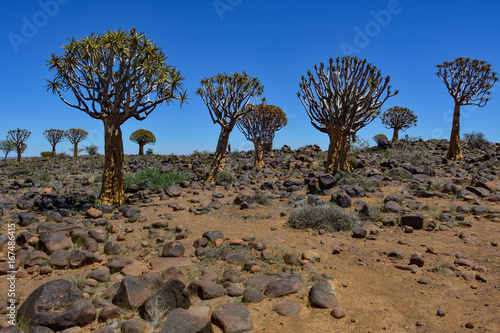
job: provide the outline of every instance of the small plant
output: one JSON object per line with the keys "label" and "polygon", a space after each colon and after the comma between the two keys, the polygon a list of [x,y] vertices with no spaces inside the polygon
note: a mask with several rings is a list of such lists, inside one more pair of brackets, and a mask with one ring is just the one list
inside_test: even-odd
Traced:
{"label": "small plant", "polygon": [[425,165],[432,160],[432,155],[430,151],[426,148],[422,142],[418,142],[416,138],[410,137],[406,135],[404,140],[400,140],[393,143],[391,148],[386,151],[387,152],[386,157],[398,160],[405,162],[408,162],[414,166]]}
{"label": "small plant", "polygon": [[373,185],[373,183],[362,176],[358,174],[354,173],[347,172],[341,171],[339,171],[334,174],[334,176],[336,180],[335,184],[338,185],[352,185],[357,184],[365,188],[374,186]]}
{"label": "small plant", "polygon": [[386,172],[385,175],[389,177],[393,177],[398,176],[403,179],[412,179],[413,177],[412,173],[409,171],[401,167],[396,167],[398,168],[391,169]]}
{"label": "small plant", "polygon": [[18,314],[16,317],[16,324],[15,326],[22,332],[29,332],[31,328],[29,324],[29,319],[27,316]]}
{"label": "small plant", "polygon": [[139,186],[139,188],[144,189],[156,190],[157,189],[164,189],[169,186],[175,184],[179,184],[184,181],[189,180],[189,178],[177,172],[171,171],[164,173],[161,169],[157,168],[148,168],[144,170],[138,172],[134,174],[125,174],[125,185],[135,184]]}
{"label": "small plant", "polygon": [[49,181],[51,177],[50,176],[47,170],[44,170],[42,174],[40,175],[39,179],[42,181]]}
{"label": "small plant", "polygon": [[215,179],[215,184],[218,185],[222,185],[223,183],[227,184],[231,184],[235,182],[235,178],[234,177],[230,172],[224,171],[220,171],[216,174]]}
{"label": "small plant", "polygon": [[351,152],[353,157],[358,157],[360,153],[369,149],[370,146],[368,141],[356,135],[354,140],[352,141],[351,146]]}
{"label": "small plant", "polygon": [[85,286],[86,274],[82,273],[79,274],[71,275],[64,278],[65,279],[71,282],[77,286],[82,292]]}
{"label": "small plant", "polygon": [[376,144],[380,146],[381,142],[388,141],[388,139],[386,135],[384,134],[378,134],[374,136],[373,139],[376,143]]}
{"label": "small plant", "polygon": [[148,156],[152,156],[154,153],[152,148],[149,148],[147,149],[145,154]]}
{"label": "small plant", "polygon": [[487,148],[490,144],[490,143],[482,132],[472,131],[474,132],[463,134],[463,138],[465,142],[469,145],[469,147],[477,149],[483,149]]}
{"label": "small plant", "polygon": [[52,157],[52,152],[48,151],[44,151],[40,153],[41,156],[46,158],[51,157]]}
{"label": "small plant", "polygon": [[351,230],[361,224],[361,220],[355,215],[337,206],[304,206],[296,209],[291,213],[287,222],[287,225],[293,228],[302,229],[312,228],[317,230],[322,228],[328,232]]}
{"label": "small plant", "polygon": [[85,152],[86,150],[87,154],[93,156],[93,155],[97,155],[98,151],[99,148],[95,145],[91,145],[86,147],[85,148]]}
{"label": "small plant", "polygon": [[157,295],[147,300],[145,307],[145,316],[152,330],[156,332],[160,330],[165,320],[164,320],[166,316],[171,309],[167,306],[165,301],[161,296]]}

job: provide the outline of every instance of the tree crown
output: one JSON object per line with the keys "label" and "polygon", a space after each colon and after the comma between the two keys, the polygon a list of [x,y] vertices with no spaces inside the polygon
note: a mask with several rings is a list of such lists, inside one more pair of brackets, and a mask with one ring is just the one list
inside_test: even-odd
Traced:
{"label": "tree crown", "polygon": [[233,126],[236,122],[245,112],[245,108],[249,103],[250,99],[254,97],[254,100],[262,94],[264,88],[260,83],[259,78],[251,77],[244,72],[242,74],[233,72],[230,76],[224,73],[220,73],[213,77],[201,79],[201,86],[196,92],[203,100],[207,106],[214,124],[218,123],[223,127]]}
{"label": "tree crown", "polygon": [[455,101],[461,105],[476,105],[480,107],[484,106],[490,98],[490,90],[498,79],[495,72],[492,72],[491,65],[485,61],[460,57],[451,62],[444,62],[436,66],[438,69],[437,75],[441,81],[445,83],[448,91]]}
{"label": "tree crown", "polygon": [[297,94],[311,120],[311,124],[320,131],[327,133],[337,130],[342,130],[354,138],[357,131],[375,119],[380,112],[380,108],[387,98],[396,95],[398,91],[391,92],[392,86],[389,85],[390,77],[382,77],[381,72],[374,66],[363,59],[351,56],[346,56],[335,60],[331,58],[328,65],[321,63],[319,67],[314,65],[315,73],[307,71],[307,77],[303,76],[299,85],[301,90]]}
{"label": "tree crown", "polygon": [[78,143],[84,140],[88,137],[88,132],[82,129],[73,128],[66,130],[65,134],[69,141],[73,144]]}
{"label": "tree crown", "polygon": [[28,139],[31,134],[31,132],[25,129],[19,129],[19,128],[15,130],[9,130],[7,134],[7,140],[14,142],[18,150],[23,150],[27,148],[23,149],[23,145],[27,146],[24,142]]}
{"label": "tree crown", "polygon": [[142,144],[153,144],[157,141],[154,135],[151,131],[144,129],[138,129],[132,133],[130,137],[130,141],[141,145]]}
{"label": "tree crown", "polygon": [[[52,55],[51,59],[47,60],[50,71],[55,70],[55,76],[53,80],[48,80],[47,89],[58,95],[64,103],[82,111],[97,119],[116,118],[121,123],[132,117],[142,121],[162,102],[170,103],[175,100],[185,101],[187,96],[183,88],[181,73],[174,67],[166,63],[167,57],[159,47],[142,33],[136,33],[135,28],[130,31],[108,31],[103,34],[92,34],[77,40],[73,38],[69,40],[69,44],[63,46],[64,53],[60,56]],[[72,91],[77,102],[70,102],[63,97],[63,93]]]}
{"label": "tree crown", "polygon": [[64,130],[54,129],[48,129],[50,130],[45,130],[43,134],[47,141],[53,145],[65,140],[66,136],[66,132]]}
{"label": "tree crown", "polygon": [[382,115],[382,121],[383,125],[387,128],[396,128],[403,131],[410,127],[415,126],[417,121],[417,117],[410,109],[402,107],[397,106],[387,109]]}
{"label": "tree crown", "polygon": [[257,140],[265,142],[272,142],[275,132],[278,131],[287,125],[287,118],[285,112],[279,107],[263,103],[258,105],[251,105],[247,106],[246,111],[238,121],[237,125],[240,130],[248,140],[253,141]]}

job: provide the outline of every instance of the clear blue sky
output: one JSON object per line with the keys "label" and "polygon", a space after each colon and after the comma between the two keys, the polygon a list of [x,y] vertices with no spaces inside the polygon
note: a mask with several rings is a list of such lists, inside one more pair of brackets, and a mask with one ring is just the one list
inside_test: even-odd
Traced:
{"label": "clear blue sky", "polygon": [[[11,129],[24,128],[32,131],[25,156],[39,156],[39,152],[50,150],[50,145],[41,134],[47,129],[83,128],[91,134],[81,147],[95,143],[103,154],[103,124],[82,112],[68,107],[57,97],[46,91],[44,78],[52,78],[45,61],[52,53],[61,54],[60,47],[72,37],[80,38],[93,32],[102,33],[109,29],[136,29],[157,42],[169,56],[169,62],[183,73],[190,103],[180,108],[178,104],[160,106],[143,122],[131,119],[122,126],[125,154],[137,154],[138,147],[127,139],[134,130],[142,128],[150,130],[156,135],[157,144],[149,147],[162,154],[187,154],[195,150],[215,150],[220,128],[212,123],[207,108],[195,93],[201,79],[222,72],[245,72],[260,79],[268,102],[284,109],[289,119],[289,125],[275,135],[275,148],[287,144],[294,148],[316,143],[327,150],[328,136],[314,129],[296,94],[300,77],[315,65],[343,55],[347,51],[376,65],[384,76],[389,75],[393,86],[400,91],[397,98],[390,98],[384,105],[383,110],[396,105],[410,108],[418,117],[418,126],[401,133],[424,138],[449,138],[453,102],[444,85],[435,74],[437,64],[460,57],[469,57],[488,61],[496,72],[500,70],[500,24],[500,1],[417,1],[413,0],[313,1],[216,0],[202,1],[150,1],[43,0],[39,1],[2,1],[0,9],[1,45],[0,60],[2,64],[0,86],[0,139]],[[500,142],[500,90],[497,83],[492,94],[493,99],[483,108],[463,107],[462,134],[477,130],[484,132],[489,141]],[[357,133],[372,143],[373,134],[383,133],[390,137],[393,130],[384,128],[378,119]],[[236,127],[229,138],[233,149],[248,150],[253,148]],[[68,151],[69,143],[58,144],[57,152]]]}

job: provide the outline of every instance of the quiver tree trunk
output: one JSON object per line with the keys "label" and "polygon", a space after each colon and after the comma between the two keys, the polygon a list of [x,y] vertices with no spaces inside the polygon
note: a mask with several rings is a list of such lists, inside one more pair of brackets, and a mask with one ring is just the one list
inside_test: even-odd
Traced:
{"label": "quiver tree trunk", "polygon": [[144,155],[144,144],[139,144],[139,154],[140,156]]}
{"label": "quiver tree trunk", "polygon": [[78,143],[76,143],[78,142],[74,143],[73,152],[73,157],[77,157],[78,155]]}
{"label": "quiver tree trunk", "polygon": [[267,152],[272,151],[273,149],[273,142],[271,141],[266,143],[263,146],[263,150]]}
{"label": "quiver tree trunk", "polygon": [[116,206],[122,205],[125,201],[125,193],[124,195],[125,186],[123,168],[124,155],[123,148],[122,135],[119,122],[118,120],[103,118],[105,135],[105,158],[104,171],[102,181],[102,186],[100,196],[101,203]]}
{"label": "quiver tree trunk", "polygon": [[19,148],[17,148],[17,163],[19,164],[21,161],[22,150]]}
{"label": "quiver tree trunk", "polygon": [[265,165],[264,160],[264,149],[262,142],[258,140],[255,140],[254,143],[254,150],[255,156],[254,163],[254,167],[262,167]]}
{"label": "quiver tree trunk", "polygon": [[399,138],[398,133],[399,135],[399,129],[396,127],[394,127],[393,133],[392,142],[396,142]]}
{"label": "quiver tree trunk", "polygon": [[449,149],[447,154],[447,158],[454,160],[463,158],[463,155],[461,147],[460,136],[460,104],[457,102],[455,102],[453,118],[452,129],[450,138]]}
{"label": "quiver tree trunk", "polygon": [[52,145],[52,156],[53,158],[56,157],[56,145]]}
{"label": "quiver tree trunk", "polygon": [[337,171],[351,171],[352,169],[350,158],[350,138],[348,134],[344,134],[339,131],[334,131],[330,133],[329,132],[330,142],[326,164],[326,172],[333,173]]}
{"label": "quiver tree trunk", "polygon": [[209,172],[205,181],[205,184],[210,183],[214,183],[216,174],[220,171],[225,169],[226,163],[226,153],[227,147],[229,140],[229,135],[232,129],[233,128],[227,129],[221,128],[221,132],[218,141],[211,170]]}

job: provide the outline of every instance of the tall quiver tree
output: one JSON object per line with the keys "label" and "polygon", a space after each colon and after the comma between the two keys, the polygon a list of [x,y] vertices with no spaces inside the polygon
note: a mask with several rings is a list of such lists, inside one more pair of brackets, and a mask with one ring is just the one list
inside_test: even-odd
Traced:
{"label": "tall quiver tree", "polygon": [[498,79],[495,72],[492,71],[490,64],[485,61],[460,57],[451,62],[447,62],[437,65],[438,70],[437,75],[442,82],[444,82],[448,91],[454,100],[454,107],[452,128],[447,158],[455,160],[463,158],[463,155],[460,142],[460,107],[464,105],[475,105],[479,107],[485,106],[490,97],[490,90]]}
{"label": "tall quiver tree", "polygon": [[78,155],[78,144],[83,141],[88,137],[88,132],[82,129],[72,128],[68,130],[65,133],[68,140],[69,141],[73,144],[73,157],[77,157]]}
{"label": "tall quiver tree", "polygon": [[43,134],[47,141],[51,144],[52,148],[52,157],[56,157],[56,147],[57,143],[64,141],[66,139],[65,132],[66,131],[55,129],[51,129],[49,130],[45,130]]}
{"label": "tall quiver tree", "polygon": [[409,128],[416,125],[417,118],[411,110],[403,107],[396,106],[388,109],[382,116],[382,121],[383,125],[387,128],[392,128],[393,132],[392,143],[399,139],[398,138],[399,130],[404,131]]}
{"label": "tall quiver tree", "polygon": [[[71,39],[69,44],[63,46],[64,53],[60,56],[53,55],[48,61],[49,68],[56,72],[53,81],[48,80],[48,89],[59,96],[64,103],[86,113],[92,117],[103,121],[105,136],[105,160],[100,199],[103,204],[120,205],[125,203],[123,163],[124,158],[122,134],[120,126],[131,117],[142,121],[160,104],[164,102],[168,104],[176,100],[184,101],[187,97],[182,87],[182,77],[179,71],[166,63],[167,57],[159,47],[142,33],[137,33],[134,29],[128,32],[119,30],[97,35],[92,34],[77,40]],[[64,98],[62,94],[69,91],[74,95],[76,102],[71,102]]]}
{"label": "tall quiver tree", "polygon": [[216,123],[221,126],[221,130],[211,169],[208,174],[205,183],[214,183],[217,172],[223,170],[226,164],[226,152],[230,134],[237,122],[248,110],[246,107],[253,97],[253,103],[263,92],[263,88],[258,78],[250,77],[244,71],[243,74],[233,73],[231,75],[219,74],[210,78],[205,78],[201,80],[201,87],[195,92],[201,97],[208,108],[214,124]]}
{"label": "tall quiver tree", "polygon": [[129,139],[133,142],[138,144],[139,146],[139,155],[144,155],[144,146],[147,144],[153,144],[157,141],[154,135],[151,131],[143,129],[138,129],[132,133]]}
{"label": "tall quiver tree", "polygon": [[19,128],[15,130],[9,130],[7,136],[7,140],[11,141],[15,144],[16,148],[17,156],[17,163],[21,163],[21,156],[27,147],[27,144],[25,143],[31,134],[31,132],[25,129],[19,129]]}
{"label": "tall quiver tree", "polygon": [[264,152],[266,144],[272,144],[276,131],[278,131],[287,125],[287,118],[285,112],[277,106],[262,104],[258,105],[251,105],[247,107],[250,110],[242,116],[237,123],[237,125],[240,130],[249,141],[253,142],[255,155],[254,166],[257,167],[264,167]]}
{"label": "tall quiver tree", "polygon": [[396,95],[399,91],[391,92],[390,76],[383,78],[380,72],[376,67],[369,63],[365,59],[361,60],[356,57],[346,56],[335,60],[331,58],[327,67],[322,63],[314,67],[315,73],[308,71],[307,77],[302,77],[300,84],[300,90],[297,94],[311,120],[311,124],[318,130],[329,135],[330,141],[326,165],[326,171],[331,173],[341,170],[348,171],[352,170],[350,159],[350,139],[355,137],[356,132],[371,122],[377,117],[384,102],[390,97]]}

